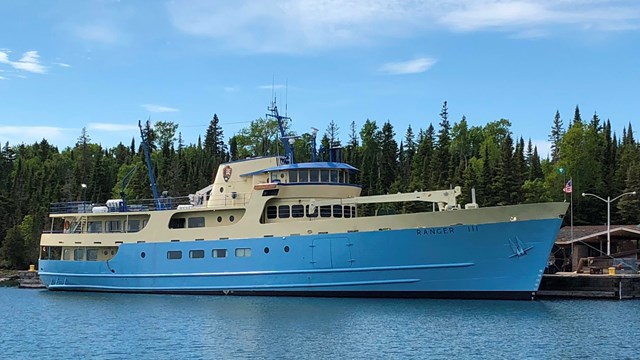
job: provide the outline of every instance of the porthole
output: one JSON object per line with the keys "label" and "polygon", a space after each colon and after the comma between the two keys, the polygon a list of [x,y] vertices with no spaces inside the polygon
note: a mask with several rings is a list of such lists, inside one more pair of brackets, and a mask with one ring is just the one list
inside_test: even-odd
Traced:
{"label": "porthole", "polygon": [[234,222],[235,219],[233,215],[231,215],[230,217],[229,215],[229,220],[230,222]]}
{"label": "porthole", "polygon": [[111,255],[115,255],[115,251],[113,250],[111,250]]}
{"label": "porthole", "polygon": [[146,253],[145,252],[141,252],[140,256],[142,257],[140,258],[145,258],[146,257]]}
{"label": "porthole", "polygon": [[268,254],[270,250],[269,247],[265,247],[264,249],[264,253],[267,254]]}
{"label": "porthole", "polygon": [[224,187],[220,187],[220,192],[222,193],[224,191]]}
{"label": "porthole", "polygon": [[285,246],[284,248],[284,252],[287,253],[288,253],[290,249],[289,246]]}
{"label": "porthole", "polygon": [[217,222],[220,222],[218,223],[222,222],[222,217],[220,216],[217,217]]}
{"label": "porthole", "polygon": [[107,249],[106,251],[105,249],[103,252],[104,255],[107,255],[108,253]]}

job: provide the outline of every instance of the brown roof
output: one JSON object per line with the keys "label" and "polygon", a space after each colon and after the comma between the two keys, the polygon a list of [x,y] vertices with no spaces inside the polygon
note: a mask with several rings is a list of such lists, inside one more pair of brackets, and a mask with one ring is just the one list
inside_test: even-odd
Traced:
{"label": "brown roof", "polygon": [[[591,240],[606,239],[607,235],[607,225],[590,225],[588,226],[573,226],[573,232],[570,226],[566,226],[560,229],[556,239],[556,243],[571,243],[572,241],[586,241]],[[619,240],[640,239],[640,227],[634,224],[632,225],[610,225],[610,235],[612,240]]]}

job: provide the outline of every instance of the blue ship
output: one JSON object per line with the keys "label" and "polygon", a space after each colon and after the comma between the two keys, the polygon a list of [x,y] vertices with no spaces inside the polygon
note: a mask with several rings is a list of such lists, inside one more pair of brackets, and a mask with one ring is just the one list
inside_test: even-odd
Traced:
{"label": "blue ship", "polygon": [[[456,201],[461,188],[375,196],[360,196],[361,187],[351,181],[358,169],[339,161],[294,163],[291,148],[284,140],[287,156],[259,157],[221,164],[212,184],[183,200],[157,196],[152,170],[150,174],[155,199],[147,204],[130,204],[124,199],[114,199],[101,206],[88,206],[85,202],[52,204],[51,229],[42,234],[38,267],[40,278],[49,290],[247,295],[532,299],[538,289],[549,255],[568,205],[555,202],[480,208],[474,201],[463,206]],[[433,204],[433,211],[396,214],[365,214],[363,207],[404,202],[425,202]],[[282,118],[274,105],[271,110],[279,122]]]}

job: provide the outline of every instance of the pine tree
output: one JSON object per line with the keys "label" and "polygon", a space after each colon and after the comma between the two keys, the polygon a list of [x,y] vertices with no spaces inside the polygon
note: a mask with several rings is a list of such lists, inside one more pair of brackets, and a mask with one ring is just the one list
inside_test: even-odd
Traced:
{"label": "pine tree", "polygon": [[383,126],[381,131],[380,154],[379,171],[380,169],[380,185],[383,193],[388,193],[392,184],[396,179],[398,160],[398,146],[395,140],[395,133],[392,126],[388,120]]}
{"label": "pine tree", "polygon": [[448,118],[448,110],[447,103],[445,100],[440,116],[441,116],[440,129],[438,135],[438,140],[435,149],[435,153],[431,165],[431,171],[435,186],[439,188],[444,188],[450,180],[450,145],[451,141],[450,136],[451,127]]}
{"label": "pine tree", "polygon": [[564,134],[563,125],[559,112],[560,111],[556,111],[553,124],[551,133],[549,137],[551,144],[551,160],[553,164],[557,163],[560,158],[560,150],[559,146],[562,138]]}

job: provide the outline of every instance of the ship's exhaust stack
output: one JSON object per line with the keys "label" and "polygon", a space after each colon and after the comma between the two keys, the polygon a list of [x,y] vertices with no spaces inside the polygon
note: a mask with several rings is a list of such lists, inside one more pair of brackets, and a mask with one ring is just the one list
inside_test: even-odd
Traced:
{"label": "ship's exhaust stack", "polygon": [[469,203],[465,205],[465,209],[475,209],[479,207],[477,203],[476,202],[476,197],[475,188],[472,188],[471,191],[471,203]]}

